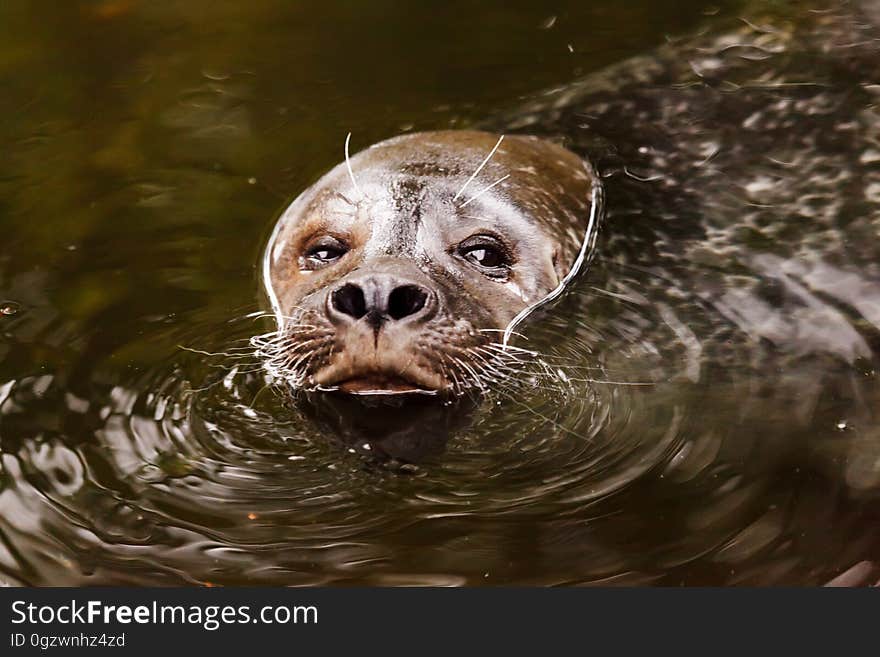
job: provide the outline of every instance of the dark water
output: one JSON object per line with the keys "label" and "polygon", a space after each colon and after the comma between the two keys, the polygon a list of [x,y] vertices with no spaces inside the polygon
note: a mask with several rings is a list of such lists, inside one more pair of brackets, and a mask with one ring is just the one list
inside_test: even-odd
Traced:
{"label": "dark water", "polygon": [[[528,345],[564,370],[568,384],[544,387],[540,379],[500,390],[487,400],[401,408],[347,408],[345,400],[314,398],[295,404],[266,387],[254,361],[228,355],[271,326],[261,312],[258,259],[275,219],[290,199],[339,159],[349,129],[357,147],[405,131],[470,125],[505,107],[662,43],[664,37],[737,12],[736,3],[504,2],[463,3],[343,2],[21,2],[0,5],[0,144],[0,548],[0,580],[28,584],[404,584],[817,584],[862,559],[880,557],[878,429],[869,410],[877,391],[870,359],[838,373],[852,384],[806,404],[780,403],[749,414],[765,395],[752,375],[715,380],[699,370],[700,345],[683,319],[642,295],[632,272],[617,272],[617,296],[602,295],[614,267],[598,272],[528,330]],[[810,432],[790,428],[793,413],[807,414]],[[664,326],[649,340],[635,339],[646,325]]]}

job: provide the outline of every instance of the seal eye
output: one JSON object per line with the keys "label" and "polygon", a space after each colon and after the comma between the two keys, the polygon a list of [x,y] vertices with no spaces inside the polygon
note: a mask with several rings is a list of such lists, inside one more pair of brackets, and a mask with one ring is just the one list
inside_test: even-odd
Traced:
{"label": "seal eye", "polygon": [[339,259],[347,253],[348,249],[347,245],[336,238],[331,236],[324,236],[309,244],[305,250],[301,259],[301,269],[314,270],[334,262]]}
{"label": "seal eye", "polygon": [[487,274],[495,278],[507,277],[511,261],[508,250],[498,239],[487,235],[478,235],[469,238],[461,243],[457,249],[458,255],[482,270]]}
{"label": "seal eye", "polygon": [[482,247],[473,247],[463,252],[464,257],[478,265],[485,268],[495,268],[500,266],[504,263],[503,255],[497,250],[491,247],[486,246]]}

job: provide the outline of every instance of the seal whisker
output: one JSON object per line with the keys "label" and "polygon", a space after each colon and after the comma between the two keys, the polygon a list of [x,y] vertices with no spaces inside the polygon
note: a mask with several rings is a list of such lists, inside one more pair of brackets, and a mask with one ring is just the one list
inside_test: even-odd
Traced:
{"label": "seal whisker", "polygon": [[[453,392],[456,396],[462,394],[464,387],[461,380],[458,375],[457,367],[453,362],[449,362],[448,373],[452,381]],[[440,354],[441,361],[447,362],[446,354]]]}
{"label": "seal whisker", "polygon": [[463,208],[496,186],[510,177],[510,174],[506,174],[501,178],[484,188],[461,205],[460,208]]}
{"label": "seal whisker", "polygon": [[355,190],[359,195],[364,196],[354,176],[350,161],[349,147],[352,134],[350,131],[346,137],[344,146],[345,162],[348,173]]}
{"label": "seal whisker", "polygon": [[250,337],[250,342],[267,342],[282,339],[291,334],[299,334],[309,330],[317,330],[316,326],[301,324],[289,324],[284,327],[262,334]]}
{"label": "seal whisker", "polygon": [[452,199],[454,204],[468,186],[493,156],[504,139],[504,135],[501,135],[495,145],[489,153]]}
{"label": "seal whisker", "polygon": [[508,355],[514,358],[524,358],[528,357],[536,359],[535,362],[542,360],[553,361],[553,367],[564,367],[568,369],[591,370],[596,370],[604,372],[609,372],[607,368],[600,366],[583,365],[580,360],[556,354],[541,353],[533,350],[526,350],[510,345],[505,345],[498,343],[490,343],[482,346],[485,348],[490,349],[495,352]]}
{"label": "seal whisker", "polygon": [[[504,334],[505,330],[504,329],[488,328],[477,329],[480,332],[492,332]],[[509,334],[518,337],[525,340],[528,340],[528,337],[521,333],[513,331]]]}
{"label": "seal whisker", "polygon": [[519,356],[528,357],[534,357],[536,358],[544,355],[539,352],[501,343],[497,343],[491,342],[484,346],[500,353],[511,355],[515,354]]}
{"label": "seal whisker", "polygon": [[288,369],[296,371],[304,361],[315,353],[315,349],[299,351],[310,344],[316,342],[313,340],[308,343],[304,343],[280,354],[274,360],[272,364],[283,370]]}
{"label": "seal whisker", "polygon": [[558,356],[540,354],[536,352],[526,351],[527,354],[537,356],[537,358],[528,362],[523,361],[514,354],[505,353],[505,348],[499,349],[497,343],[491,343],[477,348],[477,350],[484,350],[489,349],[489,353],[508,358],[507,362],[521,366],[529,364],[537,366],[538,370],[532,372],[533,375],[555,381],[560,381],[567,384],[576,383],[595,383],[609,385],[632,386],[649,386],[656,385],[656,382],[648,381],[623,381],[593,378],[594,377],[582,378],[569,376],[564,370],[589,370],[607,372],[605,368],[595,366],[573,365],[562,363],[550,364],[543,359],[562,359]]}
{"label": "seal whisker", "polygon": [[481,391],[486,389],[478,374],[473,370],[473,368],[459,358],[454,358],[455,361],[467,372],[473,377],[472,385],[478,387]]}
{"label": "seal whisker", "polygon": [[[296,320],[297,318],[293,316],[264,311],[250,313],[240,318],[234,318],[228,321],[231,322],[243,319],[257,319],[270,318],[290,320]],[[299,306],[293,306],[292,309],[299,309]]]}
{"label": "seal whisker", "polygon": [[[488,371],[495,375],[490,379],[494,384],[499,385],[511,377],[511,373],[500,371],[496,368],[500,367],[504,367],[504,365],[495,359],[489,359],[477,350],[473,351],[474,356],[482,361],[481,369],[484,374]],[[511,368],[505,368],[509,370]]]}
{"label": "seal whisker", "polygon": [[251,352],[245,352],[238,354],[229,351],[221,352],[211,352],[203,350],[187,347],[183,345],[177,345],[178,348],[185,351],[210,357],[217,357],[219,356],[239,359],[253,354]]}

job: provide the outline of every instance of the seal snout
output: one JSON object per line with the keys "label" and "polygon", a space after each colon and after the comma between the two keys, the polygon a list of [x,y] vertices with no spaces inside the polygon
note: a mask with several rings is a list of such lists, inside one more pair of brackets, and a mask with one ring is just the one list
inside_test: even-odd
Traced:
{"label": "seal snout", "polygon": [[444,382],[432,372],[425,370],[419,363],[419,339],[427,324],[436,317],[439,306],[438,295],[427,282],[405,266],[399,267],[387,262],[381,265],[368,266],[341,280],[325,294],[324,313],[335,330],[334,358],[328,367],[316,373],[316,379],[323,385],[334,385],[347,392],[407,392],[437,390]]}
{"label": "seal snout", "polygon": [[348,325],[363,320],[377,332],[387,322],[411,322],[424,321],[430,318],[436,306],[436,295],[434,291],[423,285],[392,274],[382,273],[370,275],[343,283],[328,294],[326,308],[328,317],[335,325]]}

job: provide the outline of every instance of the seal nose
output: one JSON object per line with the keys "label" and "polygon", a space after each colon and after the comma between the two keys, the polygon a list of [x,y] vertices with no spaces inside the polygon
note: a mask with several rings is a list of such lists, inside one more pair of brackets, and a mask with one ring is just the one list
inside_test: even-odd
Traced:
{"label": "seal nose", "polygon": [[364,293],[361,287],[355,284],[348,283],[331,293],[331,307],[339,313],[350,317],[356,320],[361,318],[367,313],[366,300]]}
{"label": "seal nose", "polygon": [[429,294],[419,286],[410,284],[406,284],[394,288],[388,296],[387,309],[387,313],[393,320],[399,320],[419,313],[425,306]]}
{"label": "seal nose", "polygon": [[331,318],[341,322],[353,322],[364,318],[377,329],[385,321],[399,321],[409,319],[416,319],[426,315],[433,299],[433,294],[429,289],[414,283],[401,281],[392,276],[374,275],[358,281],[349,281],[331,292],[328,299],[328,308]]}

